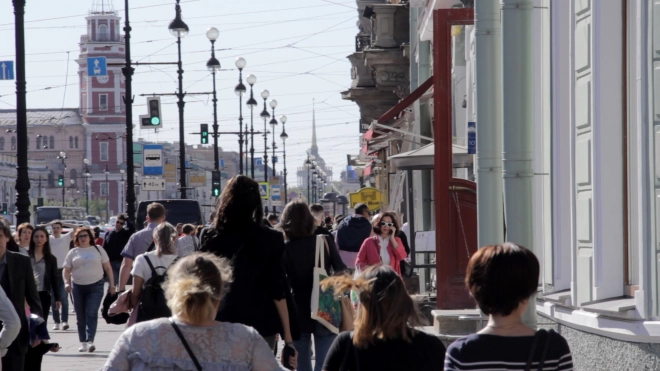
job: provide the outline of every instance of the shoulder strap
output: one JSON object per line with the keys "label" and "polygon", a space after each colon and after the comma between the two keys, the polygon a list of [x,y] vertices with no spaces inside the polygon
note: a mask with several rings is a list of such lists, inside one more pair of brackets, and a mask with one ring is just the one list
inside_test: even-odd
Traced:
{"label": "shoulder strap", "polygon": [[544,364],[551,339],[554,332],[551,328],[550,330],[547,331],[547,336],[543,350],[540,361],[539,362],[538,371],[542,371],[544,368]]}
{"label": "shoulder strap", "polygon": [[152,277],[156,277],[158,275],[152,263],[148,257],[147,254],[144,254],[144,257],[151,270],[152,274]]}
{"label": "shoulder strap", "polygon": [[154,250],[155,248],[155,243],[156,242],[152,241],[148,248],[146,252],[149,252]]}
{"label": "shoulder strap", "polygon": [[184,347],[195,365],[195,366],[198,371],[202,371],[203,369],[201,365],[192,351],[190,347],[178,326],[170,316],[169,320],[171,325],[180,339]]}
{"label": "shoulder strap", "polygon": [[102,256],[102,254],[101,254],[99,249],[97,245],[95,243],[94,246],[99,254]]}
{"label": "shoulder strap", "polygon": [[530,351],[528,355],[528,357],[527,362],[525,367],[525,371],[530,371],[534,356],[536,352],[537,346],[539,339],[545,331],[543,330],[538,330],[535,334]]}
{"label": "shoulder strap", "polygon": [[323,249],[325,238],[321,235],[317,235],[316,238],[316,242],[315,263],[315,267],[325,269],[324,259],[324,255],[322,251]]}

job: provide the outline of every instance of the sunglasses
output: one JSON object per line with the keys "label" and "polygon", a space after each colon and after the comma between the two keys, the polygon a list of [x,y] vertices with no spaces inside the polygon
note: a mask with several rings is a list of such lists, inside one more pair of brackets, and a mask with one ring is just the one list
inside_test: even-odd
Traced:
{"label": "sunglasses", "polygon": [[82,234],[84,235],[80,235],[79,234],[78,239],[85,238],[90,238],[90,236],[86,234]]}
{"label": "sunglasses", "polygon": [[394,223],[388,222],[380,222],[380,225],[383,226],[393,227],[394,225]]}

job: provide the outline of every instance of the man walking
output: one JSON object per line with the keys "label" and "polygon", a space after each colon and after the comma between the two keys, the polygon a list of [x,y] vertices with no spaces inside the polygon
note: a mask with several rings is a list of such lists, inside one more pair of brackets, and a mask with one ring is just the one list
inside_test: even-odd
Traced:
{"label": "man walking", "polygon": [[[63,278],[63,266],[66,256],[70,249],[71,242],[77,228],[77,226],[72,224],[64,223],[57,219],[42,226],[51,226],[52,234],[49,239],[52,254],[57,258],[57,270],[58,283],[60,292],[66,294]],[[69,306],[67,295],[63,295],[60,308],[57,308],[56,303],[53,301],[51,308],[53,312],[54,325],[52,330],[59,330],[61,324],[63,331],[69,328],[68,322]],[[64,225],[71,229],[67,234],[62,233]],[[52,292],[50,297],[55,297]],[[48,310],[46,307],[44,310]],[[61,316],[60,315],[61,308]]]}
{"label": "man walking", "polygon": [[166,211],[163,205],[159,203],[152,203],[147,208],[147,227],[129,237],[128,242],[121,253],[123,259],[120,270],[118,291],[124,291],[126,285],[129,279],[133,265],[133,261],[140,255],[148,251],[151,245],[154,241],[153,234],[154,229],[160,224],[164,222],[166,217]]}
{"label": "man walking", "polygon": [[315,220],[315,230],[314,235],[330,235],[330,230],[326,228],[324,222],[325,212],[324,208],[321,204],[315,203],[309,206],[310,211]]}
{"label": "man walking", "polygon": [[363,203],[355,205],[355,214],[344,218],[337,229],[336,242],[341,257],[347,267],[354,269],[358,253],[362,244],[372,233],[372,225],[369,219],[370,218],[368,206]]}
{"label": "man walking", "polygon": [[25,307],[26,301],[30,308],[31,312],[44,318],[31,264],[30,258],[7,250],[7,243],[11,237],[11,229],[2,223],[0,227],[0,285],[7,295],[20,319],[21,328],[17,337],[8,348],[6,353],[2,359],[2,370],[23,370],[25,357],[29,344],[29,330]]}
{"label": "man walking", "polygon": [[120,276],[120,270],[123,258],[121,253],[128,242],[130,237],[135,231],[134,223],[128,219],[127,214],[121,214],[117,216],[115,223],[115,228],[106,235],[102,246],[108,255],[113,272],[113,276],[117,281]]}

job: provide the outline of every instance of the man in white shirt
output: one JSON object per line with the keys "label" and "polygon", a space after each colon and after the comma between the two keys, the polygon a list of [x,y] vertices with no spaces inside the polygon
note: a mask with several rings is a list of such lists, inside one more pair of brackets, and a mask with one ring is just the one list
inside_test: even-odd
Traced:
{"label": "man in white shirt", "polygon": [[[78,226],[62,222],[59,220],[55,220],[43,226],[51,226],[52,230],[52,234],[49,239],[52,254],[56,257],[58,270],[58,284],[60,287],[60,292],[65,293],[64,283],[62,274],[64,261],[66,256],[69,251],[72,240]],[[60,312],[53,302],[52,307],[54,322],[53,330],[60,330],[60,318],[62,321],[62,329],[66,331],[69,327],[68,322],[69,307],[68,298],[65,294],[62,300],[61,311],[61,319],[60,317]],[[66,234],[62,234],[63,227],[67,227],[71,230]],[[47,307],[43,309],[47,312]]]}

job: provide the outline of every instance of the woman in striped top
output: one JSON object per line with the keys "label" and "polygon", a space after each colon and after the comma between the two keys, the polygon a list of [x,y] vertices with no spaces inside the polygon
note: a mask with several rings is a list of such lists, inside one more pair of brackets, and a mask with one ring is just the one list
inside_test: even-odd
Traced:
{"label": "woman in striped top", "polygon": [[451,371],[458,370],[558,370],[565,371],[573,369],[572,356],[566,340],[554,331],[535,330],[526,326],[522,321],[522,316],[528,308],[530,296],[537,291],[539,275],[539,262],[533,253],[521,246],[509,242],[499,245],[487,246],[481,249],[470,259],[466,274],[466,285],[482,311],[489,316],[488,325],[478,333],[458,340],[451,344],[447,350],[445,360],[445,370]]}

